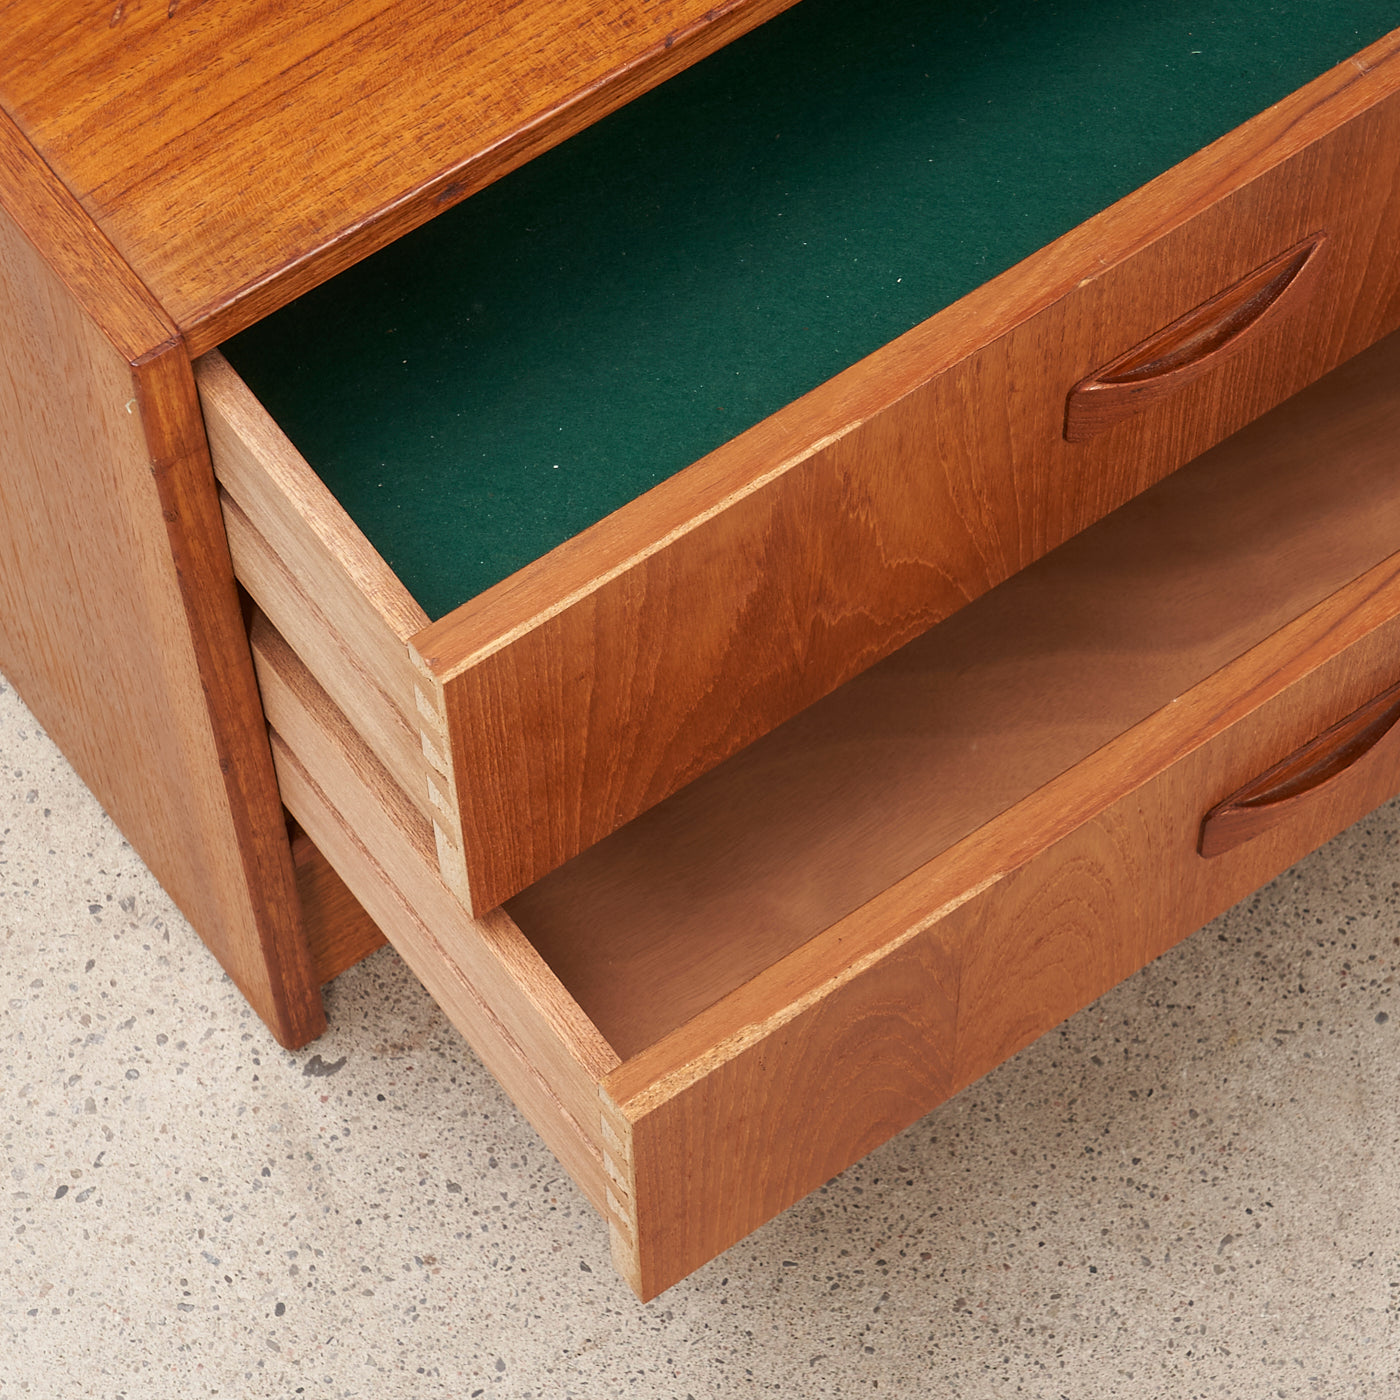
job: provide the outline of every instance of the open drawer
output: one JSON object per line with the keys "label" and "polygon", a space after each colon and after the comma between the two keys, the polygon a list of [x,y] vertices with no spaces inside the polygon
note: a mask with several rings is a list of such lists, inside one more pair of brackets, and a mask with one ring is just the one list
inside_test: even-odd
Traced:
{"label": "open drawer", "polygon": [[471,918],[439,878],[429,823],[284,639],[260,616],[252,636],[285,801],[298,821],[500,1079],[610,1224],[616,1264],[643,1298],[668,1287],[1400,789],[1400,496],[1400,335],[1375,347],[1099,522],[481,919]]}
{"label": "open drawer", "polygon": [[[447,885],[477,914],[499,905],[1400,324],[1400,37],[1397,30],[1160,176],[478,594],[431,617],[228,362],[214,353],[197,370],[237,577],[431,829],[437,865]],[[1111,166],[1119,157],[1092,144],[1084,160]],[[328,330],[306,353],[332,355]],[[756,33],[798,20],[801,5]],[[1039,143],[1032,101],[1025,143]],[[354,325],[353,297],[339,324]]]}

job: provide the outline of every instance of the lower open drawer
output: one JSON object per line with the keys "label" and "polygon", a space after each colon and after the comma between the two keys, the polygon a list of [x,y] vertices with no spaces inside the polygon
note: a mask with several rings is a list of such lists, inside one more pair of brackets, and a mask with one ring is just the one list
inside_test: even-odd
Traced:
{"label": "lower open drawer", "polygon": [[[608,1219],[618,1269],[648,1298],[690,1272],[1400,789],[1400,733],[1386,695],[1400,675],[1400,336],[1345,366],[488,915],[474,920],[440,879],[430,825],[270,624],[255,621],[254,644],[286,805]],[[1263,774],[1227,819],[1217,811]]]}

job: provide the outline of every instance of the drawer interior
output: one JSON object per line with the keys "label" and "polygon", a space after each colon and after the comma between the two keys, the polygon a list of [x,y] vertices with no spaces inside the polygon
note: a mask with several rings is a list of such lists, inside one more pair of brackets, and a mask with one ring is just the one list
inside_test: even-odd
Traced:
{"label": "drawer interior", "polygon": [[1393,4],[1369,0],[1281,8],[1270,0],[1195,0],[1163,8],[1109,0],[1086,7],[1029,0],[965,5],[904,0],[874,8],[808,0],[226,344],[228,357],[430,617],[439,618],[1028,255],[1387,31],[1395,20]]}
{"label": "drawer interior", "polygon": [[510,915],[620,1057],[634,1055],[1064,772],[1400,549],[1400,334],[1346,364],[506,903]]}

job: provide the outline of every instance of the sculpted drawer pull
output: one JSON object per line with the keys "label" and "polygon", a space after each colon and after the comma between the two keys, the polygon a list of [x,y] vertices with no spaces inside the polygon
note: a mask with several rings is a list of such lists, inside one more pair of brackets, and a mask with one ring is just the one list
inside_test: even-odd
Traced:
{"label": "sculpted drawer pull", "polygon": [[1185,386],[1248,343],[1250,334],[1286,312],[1304,306],[1315,280],[1327,234],[1320,231],[1259,268],[1075,385],[1067,396],[1063,437],[1070,442],[1086,441]]}
{"label": "sculpted drawer pull", "polygon": [[1330,788],[1356,764],[1390,736],[1400,718],[1400,683],[1391,687],[1210,809],[1202,820],[1198,846],[1201,856],[1210,857],[1225,853],[1286,819],[1300,804]]}

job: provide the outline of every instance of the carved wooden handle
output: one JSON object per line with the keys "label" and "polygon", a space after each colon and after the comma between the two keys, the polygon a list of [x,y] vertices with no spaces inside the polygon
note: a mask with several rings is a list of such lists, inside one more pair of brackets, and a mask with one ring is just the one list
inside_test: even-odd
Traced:
{"label": "carved wooden handle", "polygon": [[1322,260],[1325,232],[1317,233],[1260,267],[1074,386],[1067,396],[1063,437],[1070,442],[1085,441],[1181,388],[1243,347],[1262,326],[1305,304]]}
{"label": "carved wooden handle", "polygon": [[[1391,687],[1209,810],[1202,821],[1198,845],[1201,856],[1210,857],[1224,853],[1283,821],[1304,802],[1323,793],[1391,734],[1400,718],[1400,684]],[[1396,731],[1394,742],[1400,742],[1400,731]]]}

